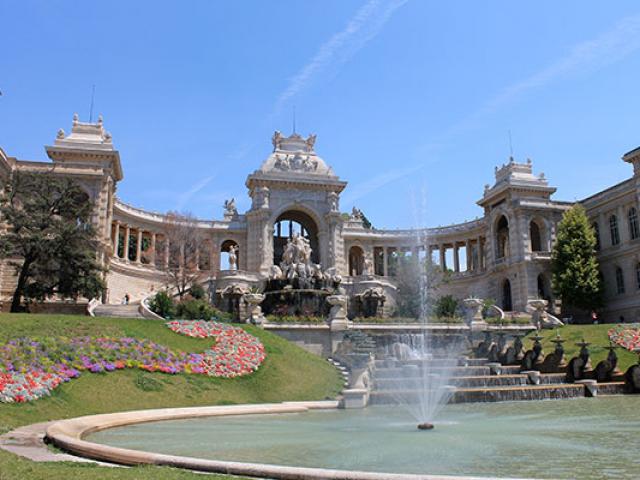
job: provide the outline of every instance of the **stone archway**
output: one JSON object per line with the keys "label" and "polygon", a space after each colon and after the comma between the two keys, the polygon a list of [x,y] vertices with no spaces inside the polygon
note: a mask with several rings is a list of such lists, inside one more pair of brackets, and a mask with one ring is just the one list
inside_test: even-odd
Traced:
{"label": "stone archway", "polygon": [[[240,262],[239,247],[238,243],[234,240],[229,239],[224,241],[221,245],[220,250],[220,261],[219,270],[228,270],[233,268],[240,269]],[[230,254],[233,248],[235,255],[235,266],[231,265]]]}
{"label": "stone archway", "polygon": [[299,210],[287,210],[279,215],[274,222],[273,231],[273,265],[279,265],[282,260],[283,253],[288,241],[296,235],[300,235],[308,240],[312,250],[311,257],[312,263],[321,264],[321,258],[319,244],[319,233],[318,226],[312,217],[308,214]]}

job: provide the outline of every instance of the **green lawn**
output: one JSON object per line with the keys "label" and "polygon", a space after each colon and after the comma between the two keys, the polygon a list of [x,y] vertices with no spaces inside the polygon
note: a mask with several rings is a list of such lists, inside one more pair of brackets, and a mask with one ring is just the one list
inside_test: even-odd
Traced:
{"label": "green lawn", "polygon": [[[278,336],[254,327],[246,326],[247,331],[259,337],[264,344],[267,354],[266,360],[257,372],[251,375],[234,379],[213,378],[200,375],[150,373],[138,370],[127,370],[101,374],[82,373],[81,377],[57,388],[50,397],[24,404],[0,404],[0,434],[19,426],[49,420],[73,417],[81,415],[137,409],[242,403],[256,403],[335,398],[340,390],[342,381],[337,371],[326,361],[308,353]],[[173,333],[160,321],[136,319],[113,319],[58,315],[0,314],[0,342],[23,336],[77,336],[86,335],[129,336],[149,339],[177,350],[199,352],[211,345],[212,339],[195,339]],[[62,463],[54,464],[39,464],[22,459],[0,450],[0,480],[28,479],[158,479],[202,479],[201,475],[154,467],[119,469]]]}
{"label": "green lawn", "polygon": [[[592,365],[594,369],[598,362],[606,358],[608,351],[605,347],[609,346],[608,330],[614,326],[613,324],[603,324],[599,325],[567,325],[558,329],[548,330],[541,330],[541,336],[545,337],[542,341],[544,353],[549,354],[554,350],[555,345],[550,341],[556,337],[556,332],[560,332],[561,337],[567,341],[564,344],[565,355],[567,362],[572,358],[578,355],[580,347],[575,344],[583,339],[592,344],[589,347]],[[622,348],[618,348],[616,351],[618,358],[618,367],[623,373],[632,365],[638,362],[638,355],[630,352]],[[530,348],[532,343],[529,339],[535,335],[535,332],[531,332],[523,341],[526,349]]]}

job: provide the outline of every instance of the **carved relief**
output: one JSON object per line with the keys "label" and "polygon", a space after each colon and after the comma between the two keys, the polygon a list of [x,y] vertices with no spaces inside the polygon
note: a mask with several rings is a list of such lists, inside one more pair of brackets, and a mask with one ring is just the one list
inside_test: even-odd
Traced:
{"label": "carved relief", "polygon": [[309,155],[305,155],[299,152],[292,154],[280,154],[276,155],[276,160],[274,166],[276,169],[286,171],[300,171],[309,172],[317,170],[318,166],[318,160]]}

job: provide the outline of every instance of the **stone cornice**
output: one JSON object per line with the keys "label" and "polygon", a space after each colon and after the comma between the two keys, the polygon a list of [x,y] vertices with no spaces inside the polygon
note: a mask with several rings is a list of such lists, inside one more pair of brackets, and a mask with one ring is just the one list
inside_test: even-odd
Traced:
{"label": "stone cornice", "polygon": [[487,225],[484,217],[467,222],[441,227],[417,229],[387,230],[370,230],[362,228],[356,229],[346,227],[343,231],[343,237],[347,240],[353,240],[357,239],[383,241],[407,241],[410,243],[418,243],[418,239],[422,239],[426,238],[429,243],[435,244],[439,241],[450,240],[454,237],[461,237],[460,241],[465,238],[473,238],[485,235],[487,229]]}
{"label": "stone cornice", "polygon": [[74,148],[63,146],[46,146],[45,149],[50,159],[55,162],[66,163],[78,162],[83,165],[88,161],[101,161],[108,162],[113,164],[113,176],[116,181],[122,180],[123,176],[119,152],[115,150],[87,149]]}
{"label": "stone cornice", "polygon": [[[137,226],[136,222],[149,224],[160,228],[167,222],[167,218],[166,214],[144,210],[127,204],[116,198],[114,205],[114,216],[122,215],[124,221],[128,216],[132,221],[130,226]],[[240,215],[233,219],[220,221],[216,220],[210,221],[195,219],[196,227],[200,229],[225,232],[235,231],[239,233],[246,231],[245,215]],[[116,222],[120,219],[115,218]]]}
{"label": "stone cornice", "polygon": [[283,189],[312,189],[322,191],[334,191],[339,193],[343,191],[348,182],[340,181],[338,177],[326,176],[316,176],[300,174],[286,174],[264,173],[256,171],[247,177],[245,184],[249,189],[259,186],[271,187],[276,186]]}
{"label": "stone cornice", "polygon": [[585,208],[590,209],[602,206],[602,203],[606,201],[606,203],[614,201],[623,196],[629,194],[633,194],[635,190],[635,179],[632,177],[586,198],[579,201],[578,203],[583,204]]}

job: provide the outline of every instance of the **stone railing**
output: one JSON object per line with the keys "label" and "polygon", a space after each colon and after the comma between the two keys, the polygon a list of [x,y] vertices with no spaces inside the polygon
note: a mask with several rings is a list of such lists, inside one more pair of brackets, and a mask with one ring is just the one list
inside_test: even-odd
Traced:
{"label": "stone railing", "polygon": [[98,306],[102,304],[102,302],[96,298],[93,298],[88,302],[86,310],[88,316],[96,317],[94,311]]}
{"label": "stone railing", "polygon": [[138,309],[139,313],[145,318],[159,320],[164,320],[164,318],[152,311],[149,306],[149,299],[153,297],[157,293],[153,293],[147,295],[141,299]]}

